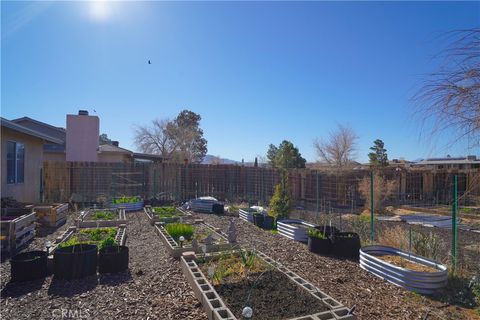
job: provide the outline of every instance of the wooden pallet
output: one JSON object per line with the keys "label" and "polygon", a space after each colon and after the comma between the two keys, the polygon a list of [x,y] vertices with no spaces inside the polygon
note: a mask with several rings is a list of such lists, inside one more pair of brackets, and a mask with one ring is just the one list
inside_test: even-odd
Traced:
{"label": "wooden pallet", "polygon": [[36,214],[29,209],[3,209],[0,223],[1,229],[1,248],[2,252],[14,253],[35,236],[35,223],[37,219]]}
{"label": "wooden pallet", "polygon": [[43,205],[35,206],[34,210],[35,210],[38,220],[38,222],[45,226],[50,227],[57,227],[65,223],[66,221],[68,210],[68,203],[55,203],[51,205]]}

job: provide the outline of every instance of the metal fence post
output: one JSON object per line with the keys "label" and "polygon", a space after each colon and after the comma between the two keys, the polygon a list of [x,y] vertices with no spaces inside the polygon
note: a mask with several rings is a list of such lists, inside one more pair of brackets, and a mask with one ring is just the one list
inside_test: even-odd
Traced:
{"label": "metal fence post", "polygon": [[318,170],[316,170],[316,216],[317,220],[319,216],[319,177]]}
{"label": "metal fence post", "polygon": [[375,237],[374,214],[374,173],[372,170],[371,175],[371,182],[370,188],[371,196],[371,206],[370,223],[371,233],[370,238],[371,242],[374,242]]}
{"label": "metal fence post", "polygon": [[455,274],[457,262],[457,246],[458,238],[457,223],[458,201],[458,177],[456,174],[454,177],[453,189],[453,193],[452,216],[452,246],[451,250],[452,258],[452,265],[453,271]]}

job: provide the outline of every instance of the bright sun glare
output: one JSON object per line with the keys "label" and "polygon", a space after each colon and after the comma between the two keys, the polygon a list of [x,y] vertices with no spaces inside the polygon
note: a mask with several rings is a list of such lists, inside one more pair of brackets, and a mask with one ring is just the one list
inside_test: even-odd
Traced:
{"label": "bright sun glare", "polygon": [[108,17],[110,12],[109,11],[109,1],[105,0],[94,0],[96,1],[92,1],[89,3],[90,7],[90,14],[93,19],[100,21],[106,20]]}

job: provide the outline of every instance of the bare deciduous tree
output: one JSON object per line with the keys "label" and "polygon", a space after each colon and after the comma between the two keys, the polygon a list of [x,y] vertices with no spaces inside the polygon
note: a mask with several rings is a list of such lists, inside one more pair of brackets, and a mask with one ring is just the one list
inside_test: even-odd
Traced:
{"label": "bare deciduous tree", "polygon": [[153,120],[150,126],[139,126],[135,128],[135,134],[134,141],[138,149],[143,152],[157,154],[164,156],[174,162],[179,162],[200,163],[207,152],[207,141],[203,136],[203,131],[199,125],[201,119],[200,115],[188,110],[182,110],[174,120],[170,121],[166,119],[158,120]]}
{"label": "bare deciduous tree", "polygon": [[338,128],[334,131],[330,133],[328,140],[315,139],[314,143],[314,147],[320,161],[333,165],[338,168],[348,167],[354,159],[355,155],[358,137],[350,126],[338,125]]}
{"label": "bare deciduous tree", "polygon": [[151,126],[137,126],[135,129],[135,133],[134,142],[138,149],[142,152],[162,155],[169,158],[176,147],[170,133],[167,129],[170,120],[164,119],[157,119],[152,121]]}
{"label": "bare deciduous tree", "polygon": [[449,47],[438,56],[445,60],[438,72],[432,73],[414,97],[417,106],[416,115],[422,123],[424,133],[434,136],[453,128],[453,143],[464,138],[469,138],[470,143],[475,146],[480,144],[480,29],[457,31],[450,33],[455,38]]}

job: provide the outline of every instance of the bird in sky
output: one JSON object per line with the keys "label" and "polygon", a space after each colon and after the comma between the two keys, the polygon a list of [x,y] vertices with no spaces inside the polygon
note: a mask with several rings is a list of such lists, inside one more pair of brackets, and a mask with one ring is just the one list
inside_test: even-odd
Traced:
{"label": "bird in sky", "polygon": [[151,62],[152,61],[148,60],[148,64],[151,64]]}

